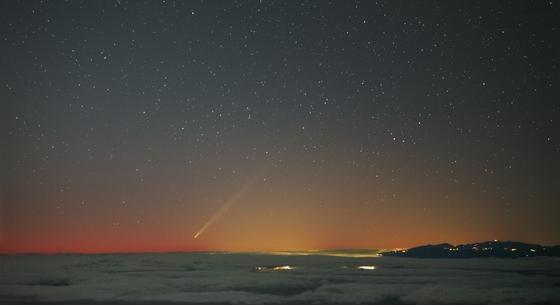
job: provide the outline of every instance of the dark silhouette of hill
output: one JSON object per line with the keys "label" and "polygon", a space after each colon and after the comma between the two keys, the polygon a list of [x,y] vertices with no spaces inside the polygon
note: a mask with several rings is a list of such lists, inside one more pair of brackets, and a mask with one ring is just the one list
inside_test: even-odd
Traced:
{"label": "dark silhouette of hill", "polygon": [[532,257],[543,256],[551,256],[560,257],[560,245],[554,246],[544,246],[536,244],[531,244],[519,242],[507,241],[499,241],[495,240],[469,244],[452,245],[447,243],[432,245],[425,245],[411,248],[407,250],[384,252],[380,254],[384,256],[402,257],[425,258],[476,258],[487,257],[510,258]]}

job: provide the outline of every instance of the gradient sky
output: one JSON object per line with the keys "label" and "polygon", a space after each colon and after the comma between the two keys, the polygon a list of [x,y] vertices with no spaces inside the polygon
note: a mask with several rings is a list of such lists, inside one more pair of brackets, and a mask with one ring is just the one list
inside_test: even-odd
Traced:
{"label": "gradient sky", "polygon": [[[446,242],[456,243],[498,239],[560,244],[560,117],[559,113],[560,3],[555,1],[386,1],[1,1],[0,98],[2,105],[0,252],[85,252],[227,250],[232,251],[407,247],[425,243]],[[211,223],[195,240],[194,236],[212,218]]]}

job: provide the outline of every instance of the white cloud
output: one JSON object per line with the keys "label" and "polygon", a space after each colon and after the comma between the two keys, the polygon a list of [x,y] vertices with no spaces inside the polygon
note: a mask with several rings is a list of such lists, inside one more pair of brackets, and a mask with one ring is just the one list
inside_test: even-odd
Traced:
{"label": "white cloud", "polygon": [[[541,303],[560,304],[560,260],[549,258],[519,259],[512,260],[500,259],[437,260],[398,258],[355,258],[312,256],[283,256],[243,254],[139,254],[135,255],[108,255],[0,256],[1,275],[0,280],[0,304],[17,304],[18,299],[34,298],[34,300],[55,302],[87,300],[101,302],[127,301],[145,304],[164,302],[223,304],[334,304],[382,304],[386,301],[396,304],[536,304]],[[293,265],[298,267],[292,270],[257,272],[257,266]],[[359,270],[355,268],[361,265],[375,265],[375,270]]]}

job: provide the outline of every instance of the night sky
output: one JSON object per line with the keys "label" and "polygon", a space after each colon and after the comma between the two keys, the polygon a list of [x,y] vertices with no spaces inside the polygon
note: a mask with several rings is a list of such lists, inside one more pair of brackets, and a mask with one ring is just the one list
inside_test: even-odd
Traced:
{"label": "night sky", "polygon": [[0,26],[1,165],[0,252],[87,252],[215,250],[240,251],[407,247],[425,243],[447,242],[456,243],[495,239],[560,244],[560,18],[560,1],[527,1],[143,1],[1,1]]}

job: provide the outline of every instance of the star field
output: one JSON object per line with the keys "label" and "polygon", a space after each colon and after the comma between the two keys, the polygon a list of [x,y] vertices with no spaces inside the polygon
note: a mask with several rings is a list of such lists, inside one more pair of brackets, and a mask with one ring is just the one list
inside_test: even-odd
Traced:
{"label": "star field", "polygon": [[[458,1],[432,2],[312,1],[2,1],[0,96],[2,102],[3,184],[0,251],[61,251],[280,250],[342,247],[404,247],[426,242],[464,242],[488,239],[510,239],[559,244],[560,157],[558,96],[560,48],[559,2]],[[191,236],[231,197],[252,179],[256,181],[198,240]]]}

